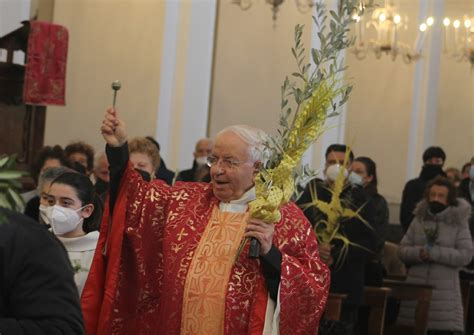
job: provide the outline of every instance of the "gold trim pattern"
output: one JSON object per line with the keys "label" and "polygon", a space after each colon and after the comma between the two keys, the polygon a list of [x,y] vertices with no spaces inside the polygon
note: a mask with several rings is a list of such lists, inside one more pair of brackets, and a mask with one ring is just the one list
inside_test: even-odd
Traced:
{"label": "gold trim pattern", "polygon": [[224,333],[225,302],[230,273],[233,265],[240,242],[243,236],[248,218],[248,213],[221,212],[216,205],[213,210],[209,223],[206,227],[192,260],[187,276],[184,290],[181,327],[181,334],[197,334],[216,335]]}

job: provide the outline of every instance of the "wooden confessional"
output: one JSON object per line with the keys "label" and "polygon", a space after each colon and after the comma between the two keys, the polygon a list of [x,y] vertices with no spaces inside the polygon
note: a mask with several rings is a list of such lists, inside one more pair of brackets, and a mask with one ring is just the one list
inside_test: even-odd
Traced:
{"label": "wooden confessional", "polygon": [[26,61],[28,38],[30,30],[30,25],[29,21],[24,21],[22,27],[7,34],[0,38],[0,155],[5,154],[17,154],[18,168],[28,171],[43,146],[45,125],[46,107],[27,105],[23,103],[23,89],[25,70],[25,66],[13,63],[13,55],[15,51],[20,50],[24,52]]}

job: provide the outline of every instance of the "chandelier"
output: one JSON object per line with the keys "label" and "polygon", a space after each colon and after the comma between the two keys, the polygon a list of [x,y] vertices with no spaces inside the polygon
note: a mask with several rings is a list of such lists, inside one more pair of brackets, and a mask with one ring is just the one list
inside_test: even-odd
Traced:
{"label": "chandelier", "polygon": [[461,19],[456,19],[451,23],[451,19],[447,17],[443,19],[443,46],[444,44],[443,50],[445,54],[450,54],[458,61],[470,61],[471,65],[474,66],[474,28],[473,23],[474,19],[467,16],[465,16]]}
{"label": "chandelier", "polygon": [[[301,13],[305,13],[309,12],[314,5],[314,0],[294,0],[297,8]],[[272,13],[273,13],[272,17],[274,22],[276,21],[278,12],[280,7],[285,0],[265,0],[266,3],[271,6]],[[243,10],[247,10],[253,5],[253,0],[232,0],[232,4],[236,4]]]}
{"label": "chandelier", "polygon": [[[391,3],[385,0],[385,5],[374,10],[369,18],[361,14],[364,10],[364,5],[362,1],[357,10],[353,13],[352,18],[355,22],[355,45],[349,50],[356,55],[356,59],[365,59],[369,53],[373,52],[377,59],[381,58],[383,54],[390,55],[393,61],[399,56],[407,63],[418,60],[421,56],[422,51],[426,37],[435,20],[429,16],[426,21],[420,24],[417,38],[413,46],[399,40],[399,33],[402,29],[407,29],[407,17],[402,18],[401,14],[397,12],[397,8]],[[365,32],[369,30],[374,30],[376,33],[376,38],[368,38]]]}

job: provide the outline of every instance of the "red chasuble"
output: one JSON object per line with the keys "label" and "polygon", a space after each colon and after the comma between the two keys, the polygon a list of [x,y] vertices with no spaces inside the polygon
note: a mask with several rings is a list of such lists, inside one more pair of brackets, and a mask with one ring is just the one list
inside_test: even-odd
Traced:
{"label": "red chasuble", "polygon": [[[211,185],[200,183],[178,183],[171,188],[161,181],[144,182],[129,164],[123,176],[111,221],[106,210],[101,228],[101,233],[91,269],[81,299],[87,335],[133,334],[202,334],[206,326],[199,315],[219,306],[224,309],[220,320],[211,320],[209,327],[219,326],[222,334],[262,334],[267,306],[267,294],[264,278],[259,260],[248,259],[246,247],[237,259],[224,255],[234,249],[235,243],[231,241],[220,250],[220,244],[212,243],[216,238],[225,241],[244,232],[234,223],[247,218],[219,210],[219,201],[213,194]],[[281,277],[279,295],[280,312],[279,319],[279,334],[315,334],[327,299],[330,281],[328,269],[319,258],[316,238],[303,213],[292,203],[281,208],[282,219],[276,224],[273,243],[282,252]],[[225,276],[226,287],[212,281],[214,276]],[[223,261],[222,265],[209,270],[206,264]],[[214,229],[208,225],[225,224],[227,230]],[[201,278],[211,272],[211,280]],[[231,237],[222,237],[221,232]]]}

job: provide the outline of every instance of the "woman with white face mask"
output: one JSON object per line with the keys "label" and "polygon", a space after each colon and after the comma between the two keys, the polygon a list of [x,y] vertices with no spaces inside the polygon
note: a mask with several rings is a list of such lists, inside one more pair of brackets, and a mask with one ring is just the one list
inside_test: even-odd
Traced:
{"label": "woman with white face mask", "polygon": [[376,164],[370,157],[357,157],[352,164],[352,170],[348,178],[353,185],[357,185],[363,187],[366,192],[369,201],[372,203],[375,210],[374,222],[371,222],[371,225],[374,229],[377,238],[375,255],[379,261],[382,258],[386,232],[387,227],[389,223],[389,211],[386,199],[378,193],[378,182]]}
{"label": "woman with white face mask", "polygon": [[51,167],[44,170],[41,174],[38,180],[39,204],[39,217],[38,219],[40,223],[45,224],[49,229],[50,225],[48,216],[47,216],[49,205],[48,193],[52,182],[57,178],[63,174],[67,172],[74,172],[70,169],[65,167]]}
{"label": "woman with white face mask", "polygon": [[46,216],[53,232],[65,246],[75,273],[75,280],[80,295],[86,281],[96,247],[99,236],[99,231],[94,231],[87,233],[84,231],[91,231],[87,227],[96,225],[101,218],[102,213],[100,201],[94,191],[93,185],[89,178],[81,174],[73,172],[66,172],[55,179],[51,184],[48,194],[48,203],[49,207],[46,208]]}

